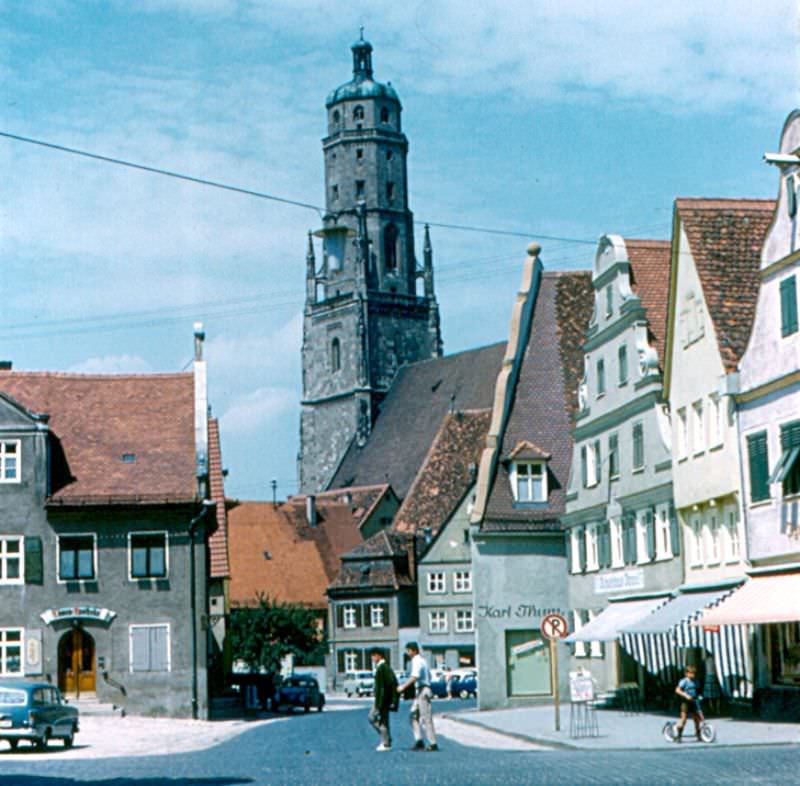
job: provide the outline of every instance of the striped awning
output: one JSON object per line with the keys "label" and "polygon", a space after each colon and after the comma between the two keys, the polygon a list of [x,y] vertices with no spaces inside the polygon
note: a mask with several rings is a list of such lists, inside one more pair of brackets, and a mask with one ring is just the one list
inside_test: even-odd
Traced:
{"label": "striped awning", "polygon": [[566,643],[589,642],[604,642],[613,641],[619,638],[621,629],[626,626],[632,624],[649,615],[666,601],[666,597],[662,596],[657,598],[611,601],[608,606],[593,620],[565,639]]}
{"label": "striped awning", "polygon": [[756,576],[752,577],[727,598],[714,607],[705,610],[699,618],[691,624],[695,626],[714,626],[775,623],[800,621],[800,572],[787,573]]}
{"label": "striped awning", "polygon": [[625,626],[621,632],[631,634],[662,634],[671,633],[683,623],[687,622],[695,617],[706,607],[717,602],[732,590],[728,589],[700,592],[690,592],[680,593],[669,602],[653,613],[635,623]]}

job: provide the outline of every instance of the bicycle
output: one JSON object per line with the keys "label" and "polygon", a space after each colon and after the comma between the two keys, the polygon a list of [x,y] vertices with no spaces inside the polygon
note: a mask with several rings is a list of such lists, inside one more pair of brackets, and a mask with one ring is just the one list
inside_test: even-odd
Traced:
{"label": "bicycle", "polygon": [[[716,731],[713,725],[703,717],[700,726],[700,738],[702,742],[709,743],[713,743],[716,739]],[[662,735],[667,742],[678,742],[679,736],[676,728],[678,721],[669,720],[664,725],[662,729]],[[695,701],[697,712],[702,716],[701,704],[702,696],[699,696]]]}

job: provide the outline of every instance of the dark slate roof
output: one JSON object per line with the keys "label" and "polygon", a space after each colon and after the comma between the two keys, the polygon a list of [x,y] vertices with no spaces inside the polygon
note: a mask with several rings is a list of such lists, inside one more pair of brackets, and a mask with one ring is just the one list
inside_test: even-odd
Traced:
{"label": "dark slate roof", "polygon": [[503,359],[505,345],[503,342],[448,356],[422,361],[401,367],[383,404],[369,439],[362,448],[352,442],[329,487],[335,489],[356,485],[390,484],[401,500],[405,497],[424,460],[445,416],[451,408],[466,410],[490,408],[493,404],[494,384]]}
{"label": "dark slate roof", "polygon": [[447,522],[475,482],[478,462],[485,443],[491,417],[491,409],[469,411],[447,414],[422,466],[394,520],[393,527],[396,531],[412,533],[428,528],[434,537]]}
{"label": "dark slate roof", "polygon": [[577,389],[583,370],[583,341],[593,309],[594,298],[590,273],[586,272],[544,272],[537,297],[531,327],[499,452],[500,457],[508,457],[521,442],[528,441],[551,455],[548,465],[549,501],[541,507],[515,507],[511,492],[508,461],[499,461],[491,484],[487,505],[481,526],[484,531],[544,531],[560,529],[559,517],[563,514],[572,448],[571,431],[577,406]]}
{"label": "dark slate roof", "polygon": [[671,247],[670,241],[650,240],[634,240],[624,239],[632,272],[632,287],[641,300],[647,314],[650,344],[657,350],[660,366],[664,365],[664,351],[667,331],[668,299]]}
{"label": "dark slate roof", "polygon": [[760,252],[774,213],[776,202],[772,200],[740,199],[697,199],[681,198],[676,200],[675,207],[688,240],[701,283],[706,304],[715,329],[721,358],[726,371],[734,371],[746,347],[751,331],[760,282]]}
{"label": "dark slate roof", "polygon": [[[333,489],[315,494],[318,504],[325,504],[329,502],[337,502],[349,506],[353,516],[359,528],[365,524],[378,505],[387,495],[394,499],[395,497],[393,489],[387,484],[379,484],[374,486],[352,487],[341,489]],[[302,494],[291,499],[305,503],[306,497]]]}
{"label": "dark slate roof", "polygon": [[382,530],[343,556],[340,569],[335,579],[328,588],[328,592],[339,590],[364,590],[387,589],[397,590],[414,584],[409,572],[409,555],[414,541],[412,537],[404,533]]}

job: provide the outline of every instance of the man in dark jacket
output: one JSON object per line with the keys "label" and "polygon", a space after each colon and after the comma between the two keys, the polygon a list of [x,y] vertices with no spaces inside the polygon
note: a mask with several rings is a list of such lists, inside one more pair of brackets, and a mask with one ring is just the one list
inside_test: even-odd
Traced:
{"label": "man in dark jacket", "polygon": [[382,752],[391,751],[391,740],[389,716],[390,711],[397,706],[397,679],[385,659],[383,651],[377,648],[373,648],[370,653],[374,671],[374,702],[369,714],[369,721],[380,735],[381,741],[376,750]]}

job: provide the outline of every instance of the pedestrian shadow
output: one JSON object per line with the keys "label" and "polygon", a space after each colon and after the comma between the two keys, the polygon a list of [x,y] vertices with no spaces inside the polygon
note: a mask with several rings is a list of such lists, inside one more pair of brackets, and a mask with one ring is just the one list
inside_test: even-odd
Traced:
{"label": "pedestrian shadow", "polygon": [[[253,779],[247,778],[212,777],[208,778],[180,777],[174,778],[160,776],[156,777],[136,778],[121,777],[98,780],[91,780],[91,786],[234,786],[253,783]],[[69,777],[53,777],[49,776],[10,774],[12,775],[0,775],[0,786],[87,786],[88,781]]]}

